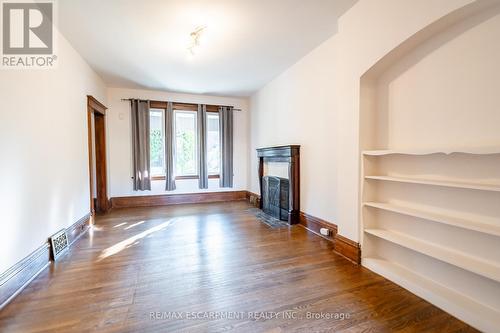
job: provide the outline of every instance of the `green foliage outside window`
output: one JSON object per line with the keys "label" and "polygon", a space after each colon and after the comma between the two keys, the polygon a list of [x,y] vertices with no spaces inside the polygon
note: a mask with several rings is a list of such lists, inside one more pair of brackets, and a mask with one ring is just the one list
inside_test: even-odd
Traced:
{"label": "green foliage outside window", "polygon": [[177,134],[177,173],[181,175],[194,174],[196,171],[195,160],[196,162],[195,153],[196,152],[195,145],[195,137],[194,132],[190,131],[186,131]]}
{"label": "green foliage outside window", "polygon": [[151,158],[151,165],[154,167],[160,167],[162,166],[163,158],[163,144],[162,131],[158,129],[152,129],[150,132],[150,145],[151,149],[150,154],[151,152],[150,160]]}

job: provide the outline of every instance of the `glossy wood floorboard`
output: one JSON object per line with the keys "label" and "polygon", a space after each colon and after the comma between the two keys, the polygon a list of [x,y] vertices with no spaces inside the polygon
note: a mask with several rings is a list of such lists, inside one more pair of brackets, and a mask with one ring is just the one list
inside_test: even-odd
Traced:
{"label": "glossy wood floorboard", "polygon": [[[257,220],[254,209],[244,202],[230,202],[219,204],[185,205],[151,208],[120,209],[98,218],[92,231],[83,237],[64,258],[42,273],[10,304],[0,313],[0,332],[280,332],[470,332],[474,329],[385,279],[334,254],[330,243],[298,226],[272,229]],[[324,317],[316,319],[307,318],[308,313]],[[233,316],[224,319],[215,316]]]}

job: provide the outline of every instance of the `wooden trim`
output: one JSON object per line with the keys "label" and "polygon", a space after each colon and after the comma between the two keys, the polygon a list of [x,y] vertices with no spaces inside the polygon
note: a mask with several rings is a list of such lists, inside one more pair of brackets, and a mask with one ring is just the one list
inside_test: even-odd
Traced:
{"label": "wooden trim", "polygon": [[188,175],[186,176],[177,176],[176,175],[175,180],[184,180],[195,179],[199,179],[199,176],[195,175]]}
{"label": "wooden trim", "polygon": [[247,199],[254,207],[259,208],[260,206],[260,195],[254,193],[249,191],[248,190],[246,195]]}
{"label": "wooden trim", "polygon": [[259,148],[255,149],[257,150],[258,157],[283,157],[288,158],[300,155],[300,145],[287,145],[285,146],[281,146],[269,147]]}
{"label": "wooden trim", "polygon": [[196,104],[178,103],[173,103],[173,110],[186,111],[198,112],[198,105]]}
{"label": "wooden trim", "polygon": [[289,174],[289,224],[295,224],[299,223],[300,219],[300,160],[300,156],[298,152],[298,148],[292,148],[296,149],[296,153],[292,153],[291,160],[288,166]]}
{"label": "wooden trim", "polygon": [[69,244],[70,246],[77,240],[89,229],[90,225],[91,214],[89,213],[88,213],[72,225],[66,229],[66,231],[68,238]]}
{"label": "wooden trim", "polygon": [[361,264],[361,251],[360,244],[338,234],[336,234],[334,242],[334,251],[339,254],[343,256],[357,264]]}
{"label": "wooden trim", "polygon": [[167,102],[155,101],[150,101],[150,108],[159,109],[166,109],[167,107]]}
{"label": "wooden trim", "polygon": [[47,242],[6,271],[0,275],[0,310],[2,309],[18,294],[40,273],[50,264],[50,247],[48,242]]}
{"label": "wooden trim", "polygon": [[[88,95],[87,98],[87,116],[88,136],[89,170],[90,202],[91,214],[95,214],[96,208],[100,212],[105,212],[109,209],[107,191],[107,168],[106,137],[106,121],[105,114],[107,109],[105,106],[92,96]],[[93,193],[94,183],[96,184],[97,192],[97,207],[94,203]],[[92,129],[92,113],[94,116],[94,126],[95,146],[93,146]],[[94,147],[95,151],[96,175],[94,175],[93,164],[93,153]]]}
{"label": "wooden trim", "polygon": [[[0,311],[13,299],[33,280],[46,268],[51,264],[50,244],[48,241],[33,252],[21,260],[6,271],[0,274]],[[66,229],[70,247],[74,244],[76,240],[88,230],[88,224],[91,214],[90,212]]]}
{"label": "wooden trim", "polygon": [[[198,104],[192,103],[187,103],[173,102],[173,109],[175,110],[188,111],[193,111],[197,112],[198,110]],[[167,102],[163,101],[150,101],[150,108],[161,109],[166,109],[167,107]],[[221,106],[215,105],[206,105],[207,109],[207,112],[219,112],[219,107]]]}
{"label": "wooden trim", "polygon": [[91,95],[87,95],[87,102],[88,108],[90,108],[103,115],[105,115],[107,108],[105,106],[92,96]]}
{"label": "wooden trim", "polygon": [[95,146],[96,150],[95,154],[96,160],[96,172],[97,204],[97,211],[103,213],[108,211],[107,179],[107,164],[106,141],[106,129],[105,118],[103,115],[95,113],[94,119],[95,131]]}
{"label": "wooden trim", "polygon": [[[177,176],[176,175],[175,180],[184,180],[195,179],[199,179],[199,177],[198,175],[194,175],[192,176]],[[167,178],[164,176],[153,176],[152,175],[151,180],[164,180]],[[211,179],[219,179],[220,177],[220,175],[208,175],[208,178]]]}
{"label": "wooden trim", "polygon": [[224,191],[222,192],[207,192],[197,193],[175,194],[160,195],[140,196],[117,197],[111,198],[112,208],[144,207],[173,205],[178,204],[205,203],[220,202],[246,200],[247,196],[246,191]]}
{"label": "wooden trim", "polygon": [[[196,179],[199,179],[199,177],[198,175],[195,175],[191,176],[176,176],[175,179],[178,180]],[[208,179],[219,179],[220,177],[220,175],[208,175]]]}
{"label": "wooden trim", "polygon": [[90,211],[93,216],[95,213],[95,204],[93,196],[94,181],[93,168],[93,151],[92,128],[92,108],[88,105],[87,115],[88,139],[88,153],[89,175],[89,179],[90,201]]}
{"label": "wooden trim", "polygon": [[[300,212],[299,222],[301,226],[314,233],[328,240],[333,241],[337,233],[338,228],[337,225],[333,224],[321,219],[305,213],[304,212]],[[323,235],[319,232],[321,228],[328,228],[332,233],[328,236]]]}

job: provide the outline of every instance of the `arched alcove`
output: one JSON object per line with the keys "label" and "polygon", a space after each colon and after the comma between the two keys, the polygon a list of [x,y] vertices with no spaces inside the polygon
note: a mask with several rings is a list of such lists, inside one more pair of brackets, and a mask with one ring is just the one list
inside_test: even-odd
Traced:
{"label": "arched alcove", "polygon": [[[459,147],[473,147],[490,145],[497,145],[500,141],[500,132],[495,125],[500,121],[500,112],[495,112],[500,102],[500,95],[496,91],[500,82],[500,67],[497,62],[500,57],[500,26],[500,6],[491,1],[478,1],[473,4],[465,7],[444,17],[440,20],[420,31],[393,50],[375,64],[361,77],[360,112],[360,141],[362,150],[407,148],[414,149]],[[447,129],[445,133],[437,133],[443,129]],[[482,116],[475,120],[473,116]],[[459,133],[469,134],[468,137]],[[433,140],[441,141],[436,144]]]}
{"label": "arched alcove", "polygon": [[361,239],[363,251],[363,265],[388,278],[483,331],[493,331],[500,326],[500,204],[500,95],[498,91],[500,87],[500,5],[493,1],[477,1],[430,25],[407,40],[380,60],[362,76],[360,84],[360,143],[362,160],[361,183]]}

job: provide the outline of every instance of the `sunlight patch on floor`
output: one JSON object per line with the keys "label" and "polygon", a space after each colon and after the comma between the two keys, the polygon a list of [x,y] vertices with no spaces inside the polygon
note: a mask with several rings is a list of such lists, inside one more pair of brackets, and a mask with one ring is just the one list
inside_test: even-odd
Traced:
{"label": "sunlight patch on floor", "polygon": [[154,233],[162,230],[173,224],[176,219],[172,219],[165,222],[131,237],[116,244],[102,251],[102,252],[99,256],[98,261],[101,261],[106,258],[116,254],[133,245],[141,239],[150,235]]}
{"label": "sunlight patch on floor", "polygon": [[142,224],[146,222],[145,221],[142,221],[135,223],[129,226],[124,228],[124,230],[128,230],[134,227]]}

